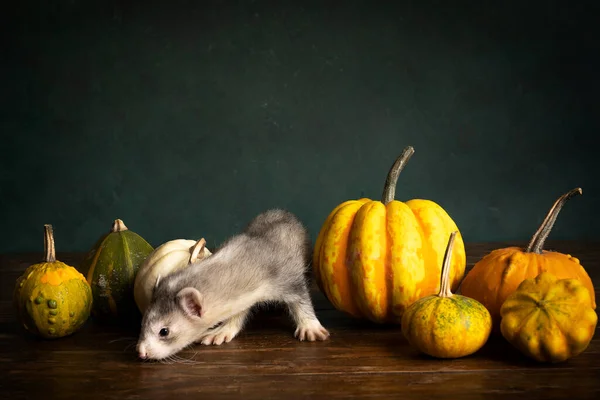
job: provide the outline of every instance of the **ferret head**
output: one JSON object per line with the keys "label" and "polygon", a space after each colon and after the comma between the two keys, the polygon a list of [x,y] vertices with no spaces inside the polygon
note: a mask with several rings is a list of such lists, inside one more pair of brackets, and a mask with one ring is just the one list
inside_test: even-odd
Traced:
{"label": "ferret head", "polygon": [[139,339],[137,345],[137,350],[140,358],[159,360],[176,353],[196,341],[201,333],[205,331],[210,327],[204,320],[203,297],[197,289],[190,287],[186,287],[174,293],[169,290],[160,290],[156,289],[150,305],[144,315]]}

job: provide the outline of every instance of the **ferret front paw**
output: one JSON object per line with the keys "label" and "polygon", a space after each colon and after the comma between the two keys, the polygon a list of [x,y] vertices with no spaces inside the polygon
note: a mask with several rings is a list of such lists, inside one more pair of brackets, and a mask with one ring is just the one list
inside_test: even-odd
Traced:
{"label": "ferret front paw", "polygon": [[230,342],[240,331],[234,327],[223,325],[208,334],[200,339],[200,343],[204,345],[219,345]]}
{"label": "ferret front paw", "polygon": [[322,326],[318,320],[312,320],[297,326],[294,337],[295,336],[298,340],[303,341],[314,341],[318,340],[322,341],[327,340],[330,335],[328,331]]}

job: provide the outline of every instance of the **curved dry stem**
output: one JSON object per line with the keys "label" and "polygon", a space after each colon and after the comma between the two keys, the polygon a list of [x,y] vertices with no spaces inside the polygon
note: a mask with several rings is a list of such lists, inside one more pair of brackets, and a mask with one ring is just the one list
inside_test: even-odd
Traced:
{"label": "curved dry stem", "polygon": [[195,263],[198,259],[199,254],[203,251],[205,247],[206,241],[203,237],[201,239],[197,241],[193,247],[191,249],[191,253],[190,258],[187,265]]}
{"label": "curved dry stem", "polygon": [[559,213],[566,202],[573,196],[582,194],[582,188],[575,188],[563,195],[558,199],[555,202],[540,226],[533,236],[526,250],[529,254],[531,252],[541,254],[544,244],[552,229]]}
{"label": "curved dry stem", "polygon": [[412,155],[414,154],[414,148],[411,146],[409,146],[404,149],[402,153],[396,160],[392,166],[389,172],[385,183],[383,192],[382,199],[383,204],[387,204],[394,200],[395,196],[396,186],[399,175]]}
{"label": "curved dry stem", "polygon": [[453,231],[450,235],[445,254],[443,261],[442,271],[441,275],[440,288],[438,295],[440,297],[449,297],[453,296],[451,291],[450,278],[449,280],[451,266],[452,252],[454,242],[458,231]]}
{"label": "curved dry stem", "polygon": [[121,219],[116,219],[113,223],[111,230],[111,232],[119,232],[123,231],[128,230],[128,229],[124,223]]}
{"label": "curved dry stem", "polygon": [[55,262],[56,260],[55,248],[52,225],[48,224],[44,224],[44,248],[45,256],[44,261],[49,263],[51,262]]}

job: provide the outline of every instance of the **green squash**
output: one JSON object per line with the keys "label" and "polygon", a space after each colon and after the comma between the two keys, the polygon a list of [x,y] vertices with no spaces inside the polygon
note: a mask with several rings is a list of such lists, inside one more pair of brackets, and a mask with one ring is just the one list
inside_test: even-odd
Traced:
{"label": "green squash", "polygon": [[52,226],[45,224],[45,257],[43,262],[29,266],[17,280],[13,296],[13,304],[17,312],[17,317],[25,329],[35,335],[49,339],[64,337],[70,335],[80,329],[89,317],[93,301],[91,289],[84,276],[74,268],[56,259]]}
{"label": "green squash", "polygon": [[146,240],[126,227],[122,220],[118,219],[113,222],[112,229],[98,240],[86,256],[81,265],[81,269],[87,277],[87,281],[91,286],[94,301],[92,311],[93,317],[106,322],[133,321],[141,315],[134,301],[133,290],[136,274],[141,264],[154,249]]}

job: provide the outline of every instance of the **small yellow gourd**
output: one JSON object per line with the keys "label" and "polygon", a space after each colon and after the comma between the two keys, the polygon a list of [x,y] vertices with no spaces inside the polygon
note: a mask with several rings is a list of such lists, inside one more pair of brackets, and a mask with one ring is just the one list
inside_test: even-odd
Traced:
{"label": "small yellow gourd", "polygon": [[487,341],[491,332],[492,322],[490,314],[486,308],[476,300],[460,295],[452,294],[450,287],[450,263],[453,243],[457,232],[455,231],[450,235],[443,263],[440,290],[438,294],[428,296],[416,301],[407,309],[402,318],[402,330],[403,334],[410,344],[422,352],[431,356],[439,358],[457,358],[467,356],[479,350]]}
{"label": "small yellow gourd", "polygon": [[509,342],[526,355],[541,362],[561,362],[578,355],[587,348],[594,334],[597,321],[597,315],[592,306],[592,298],[584,283],[576,279],[558,279],[552,273],[542,272],[537,277],[524,280],[513,294],[508,297],[501,307],[501,322],[500,327],[502,334]]}
{"label": "small yellow gourd", "polygon": [[151,253],[148,256],[140,266],[135,278],[134,287],[134,298],[137,306],[142,314],[145,312],[151,300],[154,288],[158,280],[181,269],[186,268],[193,264],[197,261],[213,254],[205,247],[206,242],[203,238],[197,241],[184,239],[177,239],[169,241],[159,246]]}
{"label": "small yellow gourd", "polygon": [[29,266],[17,280],[13,294],[13,303],[16,309],[18,319],[27,331],[38,336],[48,339],[58,338],[67,336],[79,330],[89,317],[93,301],[91,289],[84,276],[74,268],[56,259],[52,225],[45,225],[45,257],[43,262]]}

